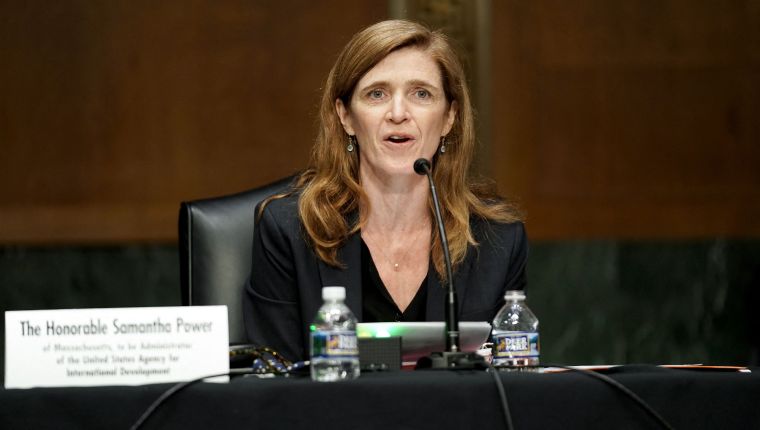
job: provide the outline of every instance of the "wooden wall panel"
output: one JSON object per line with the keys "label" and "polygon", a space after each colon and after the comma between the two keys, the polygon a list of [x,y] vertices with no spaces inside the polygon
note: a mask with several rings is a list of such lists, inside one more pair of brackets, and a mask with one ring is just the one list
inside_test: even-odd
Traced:
{"label": "wooden wall panel", "polygon": [[531,237],[541,239],[586,238],[592,237],[665,238],[727,236],[760,236],[760,7],[759,1],[710,2],[658,1],[611,2],[597,1],[563,2],[546,0],[494,2],[493,71],[493,170],[502,190],[518,198],[526,211]]}
{"label": "wooden wall panel", "polygon": [[[192,1],[0,2],[0,243],[161,241],[174,240],[178,202],[242,190],[293,172],[305,164],[314,133],[314,116],[320,86],[339,48],[359,28],[386,17],[386,2],[307,2]],[[529,230],[533,239],[760,236],[760,25],[760,0],[723,2],[645,1],[624,2],[493,1],[492,115],[491,170],[505,193],[517,197],[527,212]]]}
{"label": "wooden wall panel", "polygon": [[263,2],[241,1],[134,1],[0,2],[0,243],[174,240],[179,201],[239,191],[289,174],[305,165],[315,130],[315,114],[321,85],[340,48],[355,31],[386,16],[386,3],[337,0],[328,2],[296,1]]}

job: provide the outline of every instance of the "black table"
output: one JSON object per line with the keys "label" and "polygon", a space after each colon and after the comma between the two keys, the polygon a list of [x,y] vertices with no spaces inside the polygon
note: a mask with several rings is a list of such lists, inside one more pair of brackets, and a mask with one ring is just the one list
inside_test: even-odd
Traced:
{"label": "black table", "polygon": [[[491,374],[480,371],[404,371],[363,374],[358,380],[338,383],[315,383],[306,378],[261,379],[253,377],[234,378],[228,383],[200,383],[191,386],[170,399],[145,424],[144,429],[262,429],[271,428],[294,429],[501,429],[505,427],[496,385]],[[741,429],[760,428],[760,368],[751,373],[723,372],[663,369],[651,366],[624,366],[606,373],[639,395],[677,429]],[[631,400],[608,385],[586,375],[568,372],[553,374],[500,373],[508,398],[515,429],[658,429],[658,424]],[[71,429],[127,429],[155,399],[172,384],[135,387],[45,388],[22,390],[3,390],[0,395],[0,428]]]}

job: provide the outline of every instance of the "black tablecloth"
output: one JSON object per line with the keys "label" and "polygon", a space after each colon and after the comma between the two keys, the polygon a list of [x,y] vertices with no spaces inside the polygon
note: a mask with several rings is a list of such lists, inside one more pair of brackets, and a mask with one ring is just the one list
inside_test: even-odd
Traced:
{"label": "black tablecloth", "polygon": [[[338,383],[315,383],[306,378],[261,379],[253,377],[234,378],[228,383],[198,383],[180,392],[159,409],[145,424],[144,429],[225,429],[229,428],[336,429],[500,429],[505,427],[496,385],[491,374],[481,371],[405,371],[363,374],[358,380]],[[677,429],[747,429],[760,427],[760,368],[751,373],[721,372],[662,369],[650,366],[622,366],[607,374],[639,395]],[[567,372],[551,374],[500,373],[508,398],[515,429],[657,429],[659,425],[631,400],[608,385],[586,375]],[[137,387],[43,388],[24,390],[3,390],[0,396],[0,428],[71,429],[128,429],[148,406],[172,384],[161,384]]]}

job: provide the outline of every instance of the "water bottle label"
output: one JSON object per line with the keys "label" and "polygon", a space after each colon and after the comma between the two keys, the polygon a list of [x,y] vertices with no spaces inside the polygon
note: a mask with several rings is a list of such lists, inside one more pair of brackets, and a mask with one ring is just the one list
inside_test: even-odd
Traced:
{"label": "water bottle label", "polygon": [[342,332],[328,331],[323,332],[317,331],[311,333],[312,358],[320,357],[323,358],[330,358],[349,357],[354,358],[358,356],[357,339],[356,333],[351,331]]}
{"label": "water bottle label", "polygon": [[539,358],[539,334],[536,332],[508,332],[493,335],[494,349],[494,358]]}

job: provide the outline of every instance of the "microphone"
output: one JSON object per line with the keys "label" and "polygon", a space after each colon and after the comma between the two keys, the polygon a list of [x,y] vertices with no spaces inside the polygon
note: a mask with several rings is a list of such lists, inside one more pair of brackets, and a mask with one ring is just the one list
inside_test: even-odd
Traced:
{"label": "microphone", "polygon": [[447,352],[455,353],[460,351],[459,334],[459,323],[457,311],[457,295],[454,287],[449,248],[446,234],[440,210],[440,205],[435,186],[431,173],[431,166],[429,160],[421,158],[414,161],[414,170],[417,174],[427,176],[433,201],[436,221],[438,227],[443,251],[447,277],[447,292],[445,304],[446,348]]}
{"label": "microphone", "polygon": [[414,170],[417,174],[422,175],[428,175],[429,177],[430,169],[430,161],[424,158],[418,158],[414,163]]}
{"label": "microphone", "polygon": [[419,359],[416,366],[417,369],[483,369],[488,367],[483,357],[473,352],[460,352],[460,341],[457,296],[454,286],[450,255],[447,238],[440,209],[440,204],[431,172],[431,165],[429,160],[421,158],[414,161],[414,169],[417,174],[427,176],[434,206],[434,211],[443,250],[447,279],[447,290],[445,302],[445,326],[446,352],[434,352],[430,355]]}

